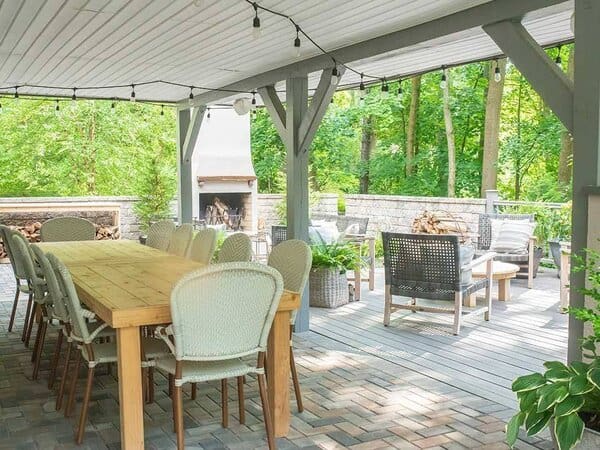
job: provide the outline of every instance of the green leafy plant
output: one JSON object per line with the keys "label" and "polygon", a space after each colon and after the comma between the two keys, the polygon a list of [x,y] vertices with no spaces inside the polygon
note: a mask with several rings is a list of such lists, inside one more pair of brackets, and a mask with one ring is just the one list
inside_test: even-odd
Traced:
{"label": "green leafy plant", "polygon": [[547,370],[543,373],[535,373],[519,377],[512,383],[512,390],[516,392],[519,403],[519,411],[509,422],[506,429],[508,445],[513,446],[517,439],[519,430],[522,426],[530,436],[537,434],[549,426],[553,426],[553,432],[560,450],[570,450],[580,441],[586,424],[596,429],[600,426],[600,359],[596,351],[597,344],[600,340],[600,254],[587,249],[585,258],[575,258],[579,263],[574,270],[586,272],[589,286],[580,291],[595,301],[595,308],[569,308],[568,312],[584,322],[590,323],[592,327],[592,334],[584,338],[581,343],[584,354],[592,362],[582,362],[576,361],[568,365],[558,361],[549,361],[543,364]]}
{"label": "green leafy plant", "polygon": [[142,230],[146,231],[152,222],[167,218],[171,215],[170,204],[175,194],[175,186],[170,182],[169,169],[162,163],[157,156],[145,162],[146,171],[139,183],[138,189],[139,197],[139,201],[135,204],[134,209],[139,218]]}
{"label": "green leafy plant", "polygon": [[348,270],[352,270],[361,265],[361,260],[359,252],[355,245],[344,243],[335,243],[333,244],[321,244],[312,246],[312,268],[338,268],[342,274]]}
{"label": "green leafy plant", "polygon": [[218,260],[218,256],[222,246],[227,236],[227,234],[225,231],[219,230],[217,234],[217,240],[215,248],[213,255],[212,261],[215,262]]}

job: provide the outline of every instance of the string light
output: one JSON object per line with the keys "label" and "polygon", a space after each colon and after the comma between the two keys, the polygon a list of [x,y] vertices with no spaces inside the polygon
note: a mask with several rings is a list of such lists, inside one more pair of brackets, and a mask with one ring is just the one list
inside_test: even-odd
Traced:
{"label": "string light", "polygon": [[260,20],[258,16],[258,4],[254,1],[253,5],[255,12],[255,16],[253,20],[253,24],[252,35],[254,39],[256,39],[260,38],[261,34],[261,25]]}
{"label": "string light", "polygon": [[297,24],[296,26],[296,37],[294,41],[294,45],[296,53],[296,57],[300,57],[301,53],[301,42],[299,36],[300,28]]}
{"label": "string light", "polygon": [[400,101],[401,102],[403,98],[402,79],[399,79],[398,82],[398,86],[397,97],[398,101]]}
{"label": "string light", "polygon": [[131,102],[135,102],[136,101],[135,86],[133,83],[131,86],[132,90],[130,96],[130,100]]}
{"label": "string light", "polygon": [[444,65],[442,68],[442,74],[440,80],[440,88],[442,89],[446,89],[447,85],[447,82],[446,69]]}
{"label": "string light", "polygon": [[389,96],[389,88],[387,82],[385,78],[383,78],[382,81],[381,92],[382,98],[388,98]]}
{"label": "string light", "polygon": [[72,102],[77,100],[76,91],[78,89],[74,88],[73,89],[73,93],[71,97]]}
{"label": "string light", "polygon": [[332,70],[331,79],[331,84],[333,85],[337,85],[339,82],[339,73],[336,65]]}
{"label": "string light", "polygon": [[115,113],[116,105],[115,101],[112,101],[111,104],[111,112],[114,114]]}
{"label": "string light", "polygon": [[164,116],[164,105],[161,105],[161,110],[160,115],[163,116]]}
{"label": "string light", "polygon": [[19,100],[18,86],[15,86],[14,97],[15,102],[18,102]]}
{"label": "string light", "polygon": [[207,108],[207,112],[206,119],[210,119],[211,117],[210,108]]}
{"label": "string light", "polygon": [[256,97],[256,93],[254,90],[252,93],[251,108],[252,112],[253,111],[255,110],[257,105]]}
{"label": "string light", "polygon": [[59,101],[59,100],[54,101],[56,102],[55,107],[55,113],[58,114],[60,110]]}
{"label": "string light", "polygon": [[1,114],[3,110],[2,109],[2,105],[0,102],[0,114]]}
{"label": "string light", "polygon": [[195,88],[192,86],[190,86],[190,91],[189,98],[188,102],[190,106],[193,106],[194,100],[193,89]]}
{"label": "string light", "polygon": [[556,57],[555,59],[555,63],[558,67],[562,69],[562,61],[561,54],[562,46],[559,45],[557,48],[558,52]]}
{"label": "string light", "polygon": [[366,90],[364,82],[364,74],[362,73],[361,72],[360,77],[359,91],[361,99],[362,97],[363,99],[366,93]]}
{"label": "string light", "polygon": [[498,64],[498,60],[495,60],[494,80],[497,84],[498,83],[502,80],[502,77],[500,69]]}

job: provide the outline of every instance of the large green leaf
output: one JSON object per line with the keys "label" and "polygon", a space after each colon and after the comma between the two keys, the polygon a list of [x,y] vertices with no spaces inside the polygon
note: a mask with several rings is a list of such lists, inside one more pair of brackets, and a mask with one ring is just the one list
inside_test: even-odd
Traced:
{"label": "large green leaf", "polygon": [[536,426],[540,421],[546,421],[547,412],[539,412],[535,409],[531,409],[526,415],[525,423],[525,427],[529,435],[529,430]]}
{"label": "large green leaf", "polygon": [[523,391],[516,393],[519,400],[519,410],[526,412],[537,404],[538,399],[537,390],[533,390],[529,391]]}
{"label": "large green leaf", "polygon": [[549,370],[553,369],[557,369],[568,370],[567,366],[563,363],[559,361],[545,361],[543,365]]}
{"label": "large green leaf", "polygon": [[525,413],[521,412],[511,418],[506,427],[506,441],[511,448],[513,447],[517,439],[519,430],[523,424],[525,419]]}
{"label": "large green leaf", "polygon": [[578,411],[583,406],[585,402],[583,396],[569,396],[561,402],[555,405],[554,414],[555,417],[565,416]]}
{"label": "large green leaf", "polygon": [[580,395],[588,392],[592,390],[595,386],[588,380],[586,372],[581,374],[577,375],[572,378],[569,383],[569,395]]}
{"label": "large green leaf", "polygon": [[513,382],[512,386],[512,390],[516,392],[527,391],[535,389],[542,386],[546,384],[546,380],[542,374],[538,373],[533,373],[533,374],[522,376],[518,378]]}
{"label": "large green leaf", "polygon": [[554,368],[549,370],[545,372],[544,377],[549,381],[565,381],[570,379],[573,375],[571,371],[570,371],[566,367],[562,368]]}
{"label": "large green leaf", "polygon": [[595,385],[595,387],[600,389],[600,368],[593,368],[587,373],[587,377],[589,381]]}
{"label": "large green leaf", "polygon": [[541,416],[539,420],[527,429],[528,436],[532,436],[538,433],[547,427],[550,421],[553,416],[552,411],[545,411]]}
{"label": "large green leaf", "polygon": [[580,440],[584,430],[584,423],[576,412],[568,415],[556,418],[554,428],[559,450],[571,450]]}
{"label": "large green leaf", "polygon": [[557,384],[553,385],[546,386],[539,391],[539,398],[537,407],[537,411],[542,412],[547,410],[557,403],[563,401],[568,395],[568,389],[566,385],[562,384]]}
{"label": "large green leaf", "polygon": [[589,364],[583,362],[577,361],[575,361],[571,363],[570,367],[575,373],[580,374],[586,374],[590,367]]}

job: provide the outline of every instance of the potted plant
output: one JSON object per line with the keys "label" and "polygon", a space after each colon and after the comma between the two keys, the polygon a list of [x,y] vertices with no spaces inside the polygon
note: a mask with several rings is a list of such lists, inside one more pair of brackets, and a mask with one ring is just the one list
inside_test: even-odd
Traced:
{"label": "potted plant", "polygon": [[595,302],[595,308],[569,308],[568,312],[582,321],[591,325],[592,333],[581,340],[581,347],[587,362],[576,361],[568,365],[558,361],[549,361],[543,364],[547,370],[543,373],[534,373],[517,378],[513,383],[512,389],[517,395],[519,402],[519,411],[509,422],[506,429],[508,444],[512,446],[516,442],[519,430],[522,426],[530,437],[549,427],[558,450],[569,450],[579,445],[584,449],[600,449],[600,378],[600,358],[597,352],[597,345],[600,340],[600,253],[588,250],[585,259],[578,258],[579,265],[574,270],[587,272],[588,287],[580,291]]}
{"label": "potted plant", "polygon": [[334,243],[332,244],[320,244],[312,246],[312,266],[309,279],[310,293],[310,306],[333,308],[343,305],[349,302],[349,292],[346,274],[347,270],[352,270],[359,266],[361,262],[360,256],[356,246],[348,243]]}

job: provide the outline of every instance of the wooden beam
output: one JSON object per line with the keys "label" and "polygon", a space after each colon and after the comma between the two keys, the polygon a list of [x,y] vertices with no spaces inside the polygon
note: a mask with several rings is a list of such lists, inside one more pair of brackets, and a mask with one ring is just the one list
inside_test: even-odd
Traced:
{"label": "wooden beam", "polygon": [[193,155],[193,153],[204,116],[204,113],[206,109],[205,105],[199,106],[201,107],[194,108],[191,119],[191,126],[188,126],[183,147],[182,157],[184,162],[190,162]]}
{"label": "wooden beam", "polygon": [[286,128],[286,113],[281,101],[276,92],[274,85],[262,87],[257,89],[262,99],[264,104],[268,111],[273,123],[279,134],[282,140],[285,140]]}
{"label": "wooden beam", "polygon": [[561,69],[552,61],[541,47],[527,31],[521,23],[513,21],[504,21],[482,27],[485,31],[511,60],[553,111],[569,131],[573,133],[573,103],[574,87],[573,83]]}
{"label": "wooden beam", "polygon": [[[529,12],[563,3],[568,0],[493,0],[428,22],[336,49],[331,51],[330,56],[320,55],[264,72],[224,86],[219,87],[223,89],[237,90],[249,92],[259,86],[272,85],[281,80],[333,67],[332,56],[336,61],[349,63],[421,43],[430,40],[501,21],[523,16]],[[194,104],[209,104],[232,95],[231,92],[215,91],[209,91],[196,96]]]}
{"label": "wooden beam", "polygon": [[299,146],[299,151],[307,151],[319,127],[334,94],[345,71],[345,67],[342,66],[338,68],[339,77],[336,83],[331,83],[331,73],[328,69],[322,71],[319,83],[313,96],[309,107],[306,114],[301,123],[299,133],[301,138],[301,142]]}

